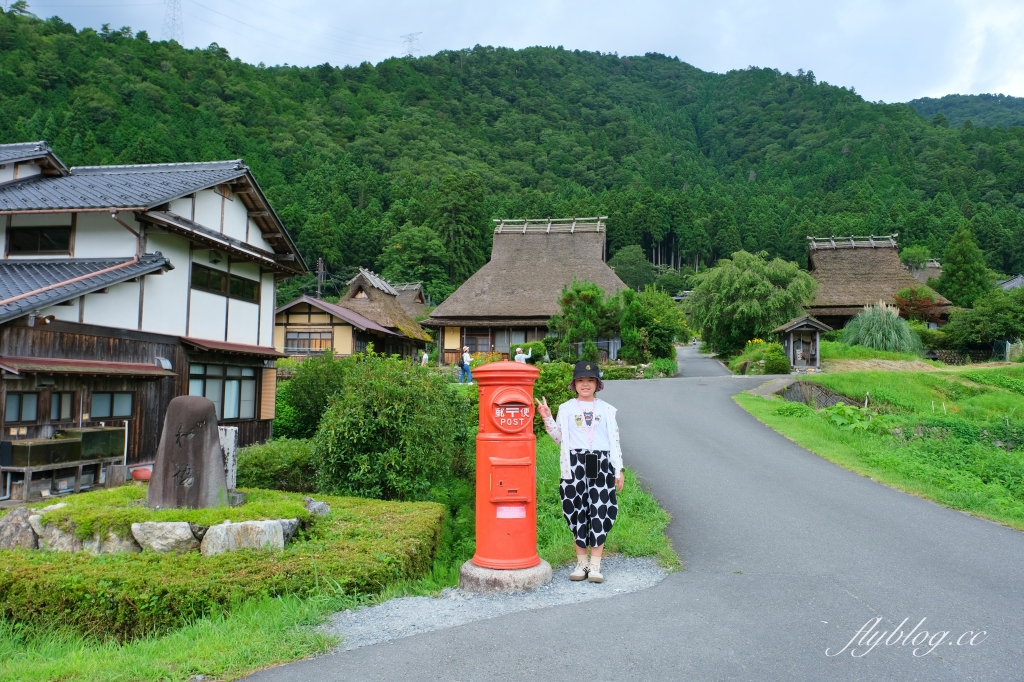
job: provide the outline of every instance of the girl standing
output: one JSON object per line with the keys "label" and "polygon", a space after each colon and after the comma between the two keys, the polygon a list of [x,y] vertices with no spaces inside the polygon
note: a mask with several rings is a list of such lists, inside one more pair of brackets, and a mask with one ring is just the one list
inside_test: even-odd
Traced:
{"label": "girl standing", "polygon": [[569,579],[576,581],[603,582],[600,565],[604,542],[618,514],[616,493],[621,492],[624,484],[623,468],[615,408],[595,396],[604,387],[596,363],[581,361],[576,363],[570,387],[578,396],[560,405],[556,422],[545,400],[536,402],[548,433],[561,447],[560,458],[561,479],[560,486],[563,513],[573,534],[576,546],[577,564]]}

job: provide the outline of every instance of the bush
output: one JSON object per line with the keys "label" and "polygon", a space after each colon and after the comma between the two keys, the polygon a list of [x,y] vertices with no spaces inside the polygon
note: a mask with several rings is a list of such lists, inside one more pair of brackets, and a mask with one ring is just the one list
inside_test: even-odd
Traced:
{"label": "bush", "polygon": [[926,286],[921,285],[902,289],[895,294],[894,301],[901,312],[908,320],[925,321],[936,321],[939,316],[935,311],[937,304],[934,292]]}
{"label": "bush", "polygon": [[792,371],[789,361],[783,353],[779,352],[773,352],[766,355],[764,362],[764,374],[788,374]]}
{"label": "bush", "polygon": [[[545,398],[554,415],[557,411],[557,406],[577,395],[569,387],[573,374],[573,365],[563,362],[543,363],[539,368],[540,374],[534,385],[534,396],[538,399]],[[535,409],[534,426],[535,433],[539,434],[544,432],[543,420]]]}
{"label": "bush", "polygon": [[861,345],[884,351],[904,353],[918,353],[921,349],[920,339],[911,330],[907,322],[899,317],[897,308],[880,301],[876,305],[865,306],[863,311],[854,316],[843,330],[842,342],[851,345]]}
{"label": "bush", "polygon": [[944,349],[948,346],[945,332],[937,329],[932,329],[928,327],[923,323],[919,321],[910,321],[909,326],[912,332],[917,335],[923,348],[928,349]]}
{"label": "bush", "polygon": [[627,289],[622,292],[623,310],[620,325],[622,344],[619,354],[620,358],[631,363],[647,363],[657,358],[675,358],[674,340],[687,334],[681,310],[669,295],[655,288],[649,287],[639,294]]}
{"label": "bush", "polygon": [[318,489],[328,492],[386,499],[410,500],[423,498],[434,485],[451,476],[458,467],[465,468],[466,452],[474,419],[465,395],[451,387],[446,376],[403,359],[371,354],[354,356],[345,374],[344,384],[322,418],[314,440],[313,458]]}
{"label": "bush", "polygon": [[262,445],[257,445],[240,449],[238,453],[237,487],[309,493],[315,491],[315,471],[312,461],[312,442],[308,440],[296,440],[285,438],[275,438]]}
{"label": "bush", "polygon": [[959,348],[991,344],[996,339],[1015,339],[1024,338],[1024,288],[1015,289],[1008,292],[997,288],[982,296],[975,301],[973,309],[953,309],[949,322],[942,330],[952,347]]}
{"label": "bush", "polygon": [[[544,341],[536,340],[519,345],[523,348],[524,353],[531,356],[527,360],[527,364],[535,364],[544,362],[544,358],[547,352]],[[515,348],[510,349],[514,356]]]}
{"label": "bush", "polygon": [[298,364],[291,379],[278,386],[277,403],[277,413],[273,427],[276,436],[299,439],[312,437],[316,432],[320,420],[332,397],[338,393],[345,381],[346,370],[351,366],[351,358],[337,360],[330,353],[319,356],[312,356]]}
{"label": "bush", "polygon": [[653,361],[651,364],[656,376],[671,377],[675,376],[678,372],[678,366],[677,361],[673,358],[660,358]]}
{"label": "bush", "polygon": [[[411,504],[319,496],[332,507],[329,516],[309,518],[300,536],[280,552],[241,551],[206,557],[197,552],[179,555],[153,553],[103,555],[25,550],[4,551],[4,570],[0,571],[0,616],[11,621],[48,628],[66,627],[83,634],[125,640],[164,632],[192,620],[231,610],[248,598],[291,594],[304,597],[327,591],[336,594],[374,593],[399,580],[417,577],[429,569],[440,540],[444,509],[434,502]],[[302,509],[302,494],[249,490],[251,496],[279,501],[273,503]],[[218,510],[236,521],[242,507]],[[158,514],[208,512],[215,510],[161,510]],[[124,511],[154,513],[142,506]],[[89,498],[108,491],[98,491],[87,494]]]}

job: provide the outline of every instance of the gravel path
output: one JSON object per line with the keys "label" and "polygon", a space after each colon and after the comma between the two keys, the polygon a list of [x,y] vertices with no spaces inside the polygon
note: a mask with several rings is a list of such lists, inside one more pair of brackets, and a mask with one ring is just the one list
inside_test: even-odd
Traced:
{"label": "gravel path", "polygon": [[646,589],[660,583],[667,574],[652,558],[631,558],[610,556],[602,560],[602,572],[605,577],[605,583],[573,582],[568,579],[572,566],[555,569],[552,582],[532,590],[509,594],[484,595],[465,592],[454,588],[444,590],[439,597],[411,597],[394,599],[379,605],[336,613],[321,629],[344,638],[337,650],[349,650],[517,612],[607,598]]}

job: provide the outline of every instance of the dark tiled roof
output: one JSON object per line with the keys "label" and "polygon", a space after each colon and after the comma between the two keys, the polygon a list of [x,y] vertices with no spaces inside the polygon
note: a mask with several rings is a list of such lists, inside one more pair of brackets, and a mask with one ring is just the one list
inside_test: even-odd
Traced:
{"label": "dark tiled roof", "polygon": [[7,144],[0,145],[0,164],[15,163],[49,156],[58,164],[61,169],[66,171],[66,169],[53,153],[46,141],[40,141],[38,142],[31,142]]}
{"label": "dark tiled roof", "polygon": [[38,177],[0,187],[0,211],[22,211],[68,209],[103,209],[110,208],[133,209],[150,208],[214,185],[228,182],[246,174],[248,169],[241,160],[215,162],[159,164],[124,166],[73,167],[67,177]]}
{"label": "dark tiled roof", "polygon": [[0,260],[0,323],[43,308],[128,280],[163,269],[172,269],[171,262],[160,253],[144,254],[139,261],[129,258]]}

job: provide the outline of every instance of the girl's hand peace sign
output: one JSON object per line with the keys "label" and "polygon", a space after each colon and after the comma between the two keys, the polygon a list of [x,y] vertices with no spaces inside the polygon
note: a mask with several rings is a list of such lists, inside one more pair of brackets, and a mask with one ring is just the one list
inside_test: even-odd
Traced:
{"label": "girl's hand peace sign", "polygon": [[540,400],[535,399],[537,406],[538,411],[544,420],[551,419],[552,415],[550,407],[546,404],[546,397],[542,397],[543,402]]}

